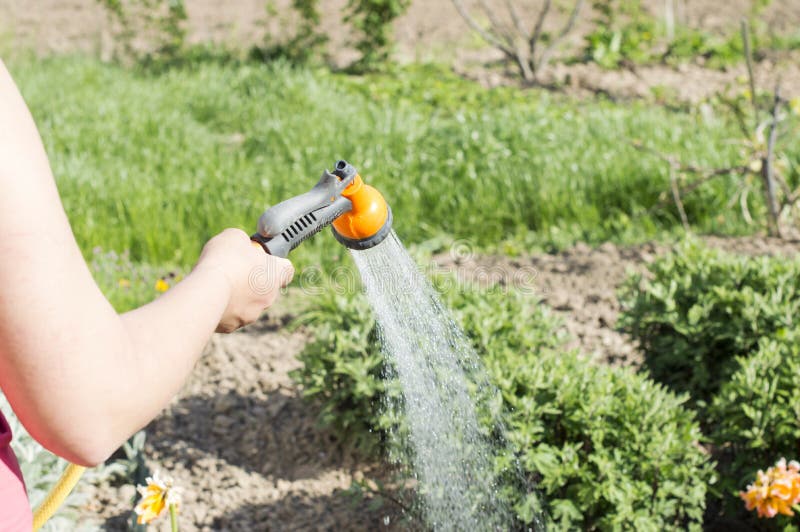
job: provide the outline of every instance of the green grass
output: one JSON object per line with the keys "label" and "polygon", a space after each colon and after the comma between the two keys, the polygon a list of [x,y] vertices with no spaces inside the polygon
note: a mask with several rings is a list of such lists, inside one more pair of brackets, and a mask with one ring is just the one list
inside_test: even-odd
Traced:
{"label": "green grass", "polygon": [[[697,164],[720,167],[735,162],[737,148],[726,140],[736,135],[733,126],[721,118],[706,122],[699,113],[672,111],[639,103],[579,102],[541,92],[512,89],[486,90],[433,67],[412,67],[387,76],[351,77],[283,65],[202,63],[160,74],[145,73],[78,57],[58,57],[46,59],[17,58],[9,65],[38,123],[76,236],[88,259],[94,247],[129,253],[132,262],[187,267],[195,260],[205,240],[228,225],[251,230],[264,207],[308,189],[337,158],[348,158],[386,197],[394,210],[396,230],[409,243],[454,238],[471,240],[477,247],[519,251],[535,246],[558,247],[580,240],[590,242],[643,240],[675,229],[678,223],[674,212],[646,213],[668,185],[666,165],[629,147],[628,139],[640,139],[651,146]],[[742,222],[724,206],[734,186],[722,180],[685,199],[688,215],[700,231],[742,232]],[[344,251],[327,235],[314,238],[292,256],[301,264],[339,259]]]}

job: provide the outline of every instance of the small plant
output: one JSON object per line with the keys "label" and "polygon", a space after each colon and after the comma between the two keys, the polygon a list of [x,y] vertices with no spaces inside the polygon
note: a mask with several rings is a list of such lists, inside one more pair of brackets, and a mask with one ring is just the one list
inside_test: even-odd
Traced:
{"label": "small plant", "polygon": [[659,258],[649,266],[649,275],[634,275],[624,285],[620,297],[623,309],[619,324],[640,344],[645,356],[645,367],[655,379],[680,392],[688,392],[694,402],[707,404],[725,382],[729,380],[738,367],[736,357],[746,357],[755,352],[761,339],[784,337],[793,330],[793,320],[800,308],[800,265],[795,261],[769,257],[751,258],[729,255],[691,241],[676,248],[672,254]]}
{"label": "small plant", "polygon": [[387,61],[390,50],[392,30],[391,25],[393,21],[404,13],[410,4],[410,0],[348,0],[346,11],[345,21],[350,23],[360,36],[355,42],[356,49],[361,53],[361,57],[351,68],[361,71],[374,69]]}
{"label": "small plant", "polygon": [[377,342],[375,326],[368,304],[364,298],[340,295],[331,289],[315,301],[314,309],[310,310],[299,317],[295,324],[312,326],[314,338],[297,358],[304,365],[290,374],[292,378],[301,384],[303,396],[318,403],[321,408],[318,419],[322,426],[333,428],[340,437],[367,454],[377,452],[380,448],[382,437],[381,431],[389,428],[391,423],[389,419],[378,413],[381,409],[381,403],[390,385],[383,378],[388,372]]}
{"label": "small plant", "polygon": [[156,268],[145,264],[132,262],[128,251],[120,253],[112,251],[105,251],[100,248],[95,248],[90,258],[90,269],[96,282],[117,311],[124,312],[145,304],[154,299],[158,294],[166,291],[175,283],[179,282],[183,275],[179,269]]}
{"label": "small plant", "polygon": [[[714,422],[711,436],[719,464],[720,480],[718,496],[725,514],[745,518],[734,496],[747,478],[752,478],[756,464],[769,463],[777,455],[795,455],[800,436],[800,352],[795,342],[788,339],[782,341],[764,338],[755,353],[747,357],[742,356],[737,359],[739,366],[728,382],[724,384],[710,406],[708,418]],[[764,507],[765,513],[771,511]]]}
{"label": "small plant", "polygon": [[[124,55],[143,64],[155,66],[168,65],[180,60],[186,49],[186,22],[188,18],[183,0],[98,0],[106,9],[110,19],[117,29],[116,40],[122,44]],[[133,43],[138,36],[147,41],[142,49]]]}
{"label": "small plant", "polygon": [[[327,35],[319,31],[321,16],[319,8],[319,0],[292,0],[291,6],[297,17],[293,34],[284,40],[277,40],[267,33],[264,39],[264,45],[256,47],[251,51],[251,57],[264,61],[279,59],[284,59],[295,65],[301,65],[310,63],[320,57],[328,40]],[[272,1],[267,3],[267,13],[271,16],[277,16],[278,12]],[[292,24],[288,20],[287,25]]]}
{"label": "small plant", "polygon": [[644,10],[639,0],[603,0],[592,2],[596,15],[594,30],[586,36],[586,56],[604,68],[616,68],[624,61],[640,64],[648,62],[654,57],[654,43],[657,33],[656,21]]}

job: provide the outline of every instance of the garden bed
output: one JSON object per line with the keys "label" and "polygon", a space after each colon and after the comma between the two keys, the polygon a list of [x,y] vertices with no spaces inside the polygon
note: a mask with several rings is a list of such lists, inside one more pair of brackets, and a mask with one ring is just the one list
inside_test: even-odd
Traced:
{"label": "garden bed", "polygon": [[[147,428],[146,456],[149,469],[166,471],[185,489],[182,522],[187,529],[210,530],[298,530],[317,529],[360,530],[393,528],[399,517],[398,507],[387,502],[377,509],[345,492],[355,480],[384,477],[386,467],[344,447],[330,433],[316,427],[317,410],[303,399],[288,373],[300,365],[295,358],[310,337],[306,330],[286,328],[293,315],[286,306],[303,295],[291,292],[283,304],[269,313],[258,323],[232,335],[215,335],[187,385],[167,410]],[[573,338],[572,345],[610,364],[640,365],[641,355],[631,341],[615,329],[619,307],[615,293],[629,271],[643,271],[646,264],[669,248],[664,243],[622,247],[607,243],[596,248],[580,245],[556,254],[536,254],[520,257],[444,254],[433,257],[439,268],[453,269],[464,280],[514,283],[535,273],[530,287],[564,321],[566,330]],[[117,487],[106,484],[90,488],[92,502],[84,510],[85,519],[101,518],[109,530],[123,530],[131,508],[132,485]],[[800,243],[757,237],[735,238],[703,238],[708,245],[746,255],[793,255],[800,251]]]}

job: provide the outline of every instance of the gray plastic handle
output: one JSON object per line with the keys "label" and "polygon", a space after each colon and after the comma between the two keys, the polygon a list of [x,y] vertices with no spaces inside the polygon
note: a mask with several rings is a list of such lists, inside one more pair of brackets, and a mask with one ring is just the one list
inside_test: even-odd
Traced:
{"label": "gray plastic handle", "polygon": [[310,191],[286,200],[266,210],[259,219],[256,233],[251,238],[262,245],[267,252],[275,256],[284,257],[301,243],[327,226],[344,213],[352,209],[352,204],[349,199],[341,196],[341,192],[352,182],[356,174],[355,169],[344,161],[339,161],[336,166],[336,174],[325,171],[318,182]]}

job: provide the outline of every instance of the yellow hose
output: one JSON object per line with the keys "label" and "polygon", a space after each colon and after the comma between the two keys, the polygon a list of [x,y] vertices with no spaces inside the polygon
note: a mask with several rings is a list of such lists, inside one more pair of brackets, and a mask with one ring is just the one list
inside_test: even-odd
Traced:
{"label": "yellow hose", "polygon": [[82,475],[86,468],[70,463],[65,469],[61,477],[50,491],[45,499],[36,509],[33,516],[33,530],[37,531],[48,521],[61,505],[77,483]]}

